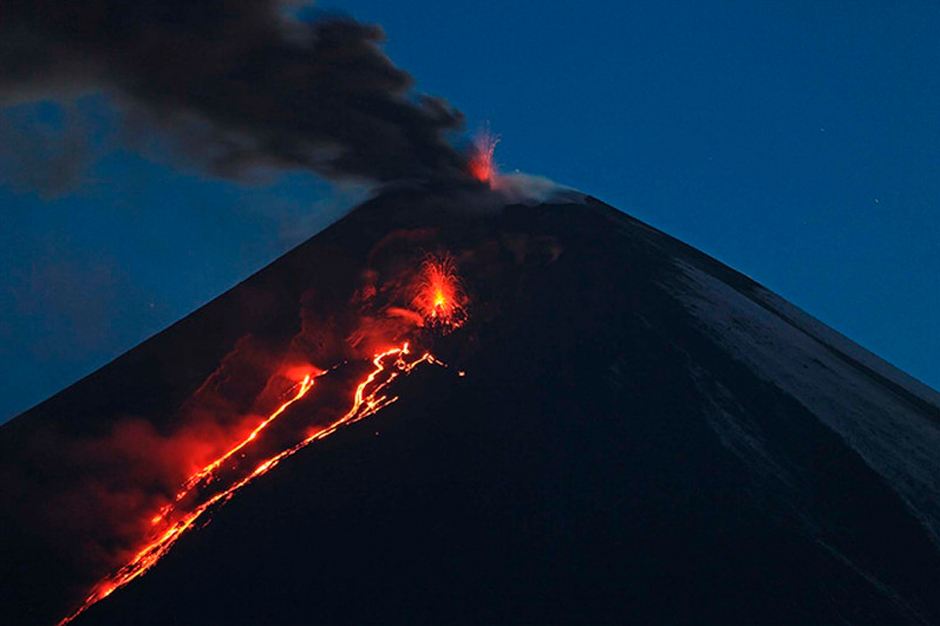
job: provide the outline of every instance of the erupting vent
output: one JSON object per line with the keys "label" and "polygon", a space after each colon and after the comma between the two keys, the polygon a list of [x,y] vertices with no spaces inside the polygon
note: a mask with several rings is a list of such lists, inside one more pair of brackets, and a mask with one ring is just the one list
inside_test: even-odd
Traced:
{"label": "erupting vent", "polygon": [[[311,367],[295,372],[295,383],[279,406],[264,418],[243,438],[184,480],[172,502],[149,514],[142,522],[149,525],[150,531],[136,550],[118,569],[95,585],[78,608],[59,622],[59,626],[67,624],[90,607],[147,572],[165,555],[188,530],[204,525],[213,511],[230,500],[238,490],[270,471],[282,461],[315,441],[327,437],[341,428],[370,416],[399,400],[389,387],[397,377],[409,374],[421,364],[445,365],[426,350],[413,351],[413,341],[405,340],[400,343],[375,352],[371,359],[371,368],[357,379],[354,374],[364,363],[341,362],[326,370]],[[449,332],[460,326],[466,318],[465,307],[467,299],[458,279],[452,257],[446,256],[426,258],[413,282],[413,328],[429,327],[440,332]],[[307,425],[295,405],[312,396],[320,381],[328,377],[352,392],[348,411],[316,426]]]}
{"label": "erupting vent", "polygon": [[472,150],[469,161],[469,169],[472,176],[477,180],[484,183],[491,184],[496,174],[496,169],[494,161],[494,152],[499,139],[488,130],[483,130],[475,137]]}
{"label": "erupting vent", "polygon": [[447,330],[451,330],[460,326],[466,315],[464,309],[466,298],[455,269],[453,260],[450,256],[428,257],[423,263],[419,281],[416,288],[417,293],[413,299],[413,306],[421,312],[426,325]]}

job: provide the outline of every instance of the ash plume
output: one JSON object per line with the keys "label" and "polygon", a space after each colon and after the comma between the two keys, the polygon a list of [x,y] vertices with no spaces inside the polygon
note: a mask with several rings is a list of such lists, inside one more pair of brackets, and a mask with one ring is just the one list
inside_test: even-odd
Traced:
{"label": "ash plume", "polygon": [[229,0],[141,2],[114,0],[11,0],[0,11],[0,105],[77,92],[102,90],[112,95],[130,121],[146,120],[146,127],[169,137],[178,154],[217,175],[236,178],[258,169],[307,168],[329,178],[385,182],[398,179],[463,177],[464,157],[447,143],[446,134],[460,127],[463,117],[443,100],[411,93],[412,77],[393,65],[378,46],[384,36],[380,28],[337,15],[314,14],[295,3],[273,0]]}

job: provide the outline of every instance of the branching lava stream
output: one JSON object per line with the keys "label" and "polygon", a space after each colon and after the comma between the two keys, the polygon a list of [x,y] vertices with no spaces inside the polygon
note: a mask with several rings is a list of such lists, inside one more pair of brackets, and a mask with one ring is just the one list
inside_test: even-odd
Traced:
{"label": "branching lava stream", "polygon": [[[356,385],[348,411],[324,424],[303,430],[303,425],[288,420],[294,440],[285,439],[283,432],[271,434],[279,428],[278,421],[292,406],[311,395],[320,378],[337,375],[351,364],[342,363],[326,371],[318,370],[307,374],[289,391],[292,395],[258,424],[248,435],[186,479],[170,504],[163,506],[149,521],[152,529],[140,548],[118,569],[97,583],[78,607],[57,624],[64,626],[95,604],[149,571],[176,543],[187,531],[196,527],[210,513],[230,500],[238,490],[270,471],[282,461],[315,441],[329,436],[341,428],[370,416],[398,400],[389,387],[398,377],[408,374],[422,364],[444,365],[429,352],[413,353],[409,342],[405,341],[398,345],[376,352],[371,359],[371,369]],[[448,331],[459,326],[463,319],[454,316],[458,312],[463,314],[463,296],[450,261],[436,263],[431,259],[422,266],[417,303],[427,324],[433,327],[445,321]]]}

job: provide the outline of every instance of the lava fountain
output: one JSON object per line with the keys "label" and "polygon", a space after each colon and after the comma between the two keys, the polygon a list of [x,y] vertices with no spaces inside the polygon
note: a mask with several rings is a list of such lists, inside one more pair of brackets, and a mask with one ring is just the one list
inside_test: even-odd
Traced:
{"label": "lava fountain", "polygon": [[491,185],[497,173],[494,158],[495,148],[499,141],[499,137],[491,133],[488,129],[483,129],[474,139],[468,163],[469,172],[477,181]]}
{"label": "lava fountain", "polygon": [[453,329],[461,325],[466,315],[464,307],[467,299],[456,271],[454,259],[450,255],[428,256],[424,261],[414,289],[415,293],[411,304],[419,311],[427,325],[447,329]]}

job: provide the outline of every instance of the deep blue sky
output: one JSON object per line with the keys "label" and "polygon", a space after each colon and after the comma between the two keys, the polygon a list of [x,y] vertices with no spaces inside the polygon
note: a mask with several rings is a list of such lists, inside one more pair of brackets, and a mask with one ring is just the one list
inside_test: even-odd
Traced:
{"label": "deep blue sky", "polygon": [[[471,130],[486,121],[502,138],[497,157],[503,167],[547,176],[597,196],[731,264],[930,385],[940,387],[940,324],[935,313],[940,307],[940,7],[935,1],[624,2],[350,0],[319,4],[386,27],[388,55],[417,78],[417,89],[445,97],[466,113]],[[216,181],[120,150],[112,114],[103,98],[89,97],[62,108],[52,105],[18,107],[0,115],[0,137],[35,136],[42,160],[23,162],[0,145],[0,422],[86,374],[229,287],[334,219],[355,197],[355,190],[336,190],[300,173],[251,187]],[[74,144],[75,124],[92,131],[81,169],[59,152]],[[77,183],[54,181],[77,171]]]}

